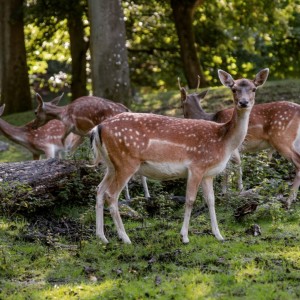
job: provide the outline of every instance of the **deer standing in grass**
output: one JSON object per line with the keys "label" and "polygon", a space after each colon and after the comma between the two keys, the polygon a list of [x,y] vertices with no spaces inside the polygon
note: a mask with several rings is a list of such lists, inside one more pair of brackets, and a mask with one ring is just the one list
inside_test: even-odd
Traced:
{"label": "deer standing in grass", "polygon": [[[275,150],[294,164],[296,170],[296,174],[288,197],[285,201],[286,208],[290,208],[292,202],[296,200],[297,195],[300,183],[300,105],[285,101],[274,102],[261,104],[256,104],[253,108],[250,115],[248,130],[244,143],[240,147],[240,152],[256,152],[264,150],[269,150],[269,157]],[[202,108],[199,101],[203,98],[202,94],[187,94],[185,89],[180,86],[183,113],[186,118],[211,120],[220,123],[228,122],[232,116],[234,108],[230,108],[213,113],[206,113]],[[239,188],[242,189],[242,173],[240,161],[240,155],[238,149],[233,154],[233,159],[239,166]]]}
{"label": "deer standing in grass", "polygon": [[222,70],[217,71],[221,82],[233,90],[235,108],[231,118],[227,123],[221,124],[202,120],[182,119],[151,114],[123,113],[107,120],[93,129],[91,137],[92,147],[95,158],[94,163],[96,164],[103,158],[106,165],[106,173],[97,190],[96,217],[96,234],[104,243],[108,242],[104,233],[104,220],[103,211],[105,202],[109,205],[110,212],[117,229],[118,235],[126,244],[131,242],[125,231],[118,209],[118,198],[121,191],[130,178],[136,173],[159,180],[170,180],[178,178],[187,178],[186,198],[184,218],[181,234],[183,243],[189,243],[188,228],[192,209],[200,183],[203,190],[203,194],[208,206],[213,234],[219,240],[224,240],[219,230],[215,210],[215,202],[213,186],[213,178],[224,169],[234,150],[240,146],[246,135],[250,113],[255,101],[255,94],[256,88],[264,83],[268,75],[268,69],[264,69],[256,75],[254,80],[243,79],[235,80],[229,74]]}
{"label": "deer standing in grass", "polygon": [[[82,138],[74,134],[69,135],[66,140],[65,145],[62,145],[61,138],[65,130],[64,124],[60,121],[56,120],[53,120],[45,125],[35,130],[32,129],[33,120],[23,126],[16,126],[12,125],[0,118],[0,133],[10,140],[28,149],[32,153],[34,161],[40,159],[41,155],[45,154],[46,158],[50,158],[59,157],[62,152],[68,151],[72,151],[82,142]],[[5,105],[0,106],[0,115],[1,117],[4,111]]]}
{"label": "deer standing in grass", "polygon": [[[49,102],[44,102],[39,94],[36,94],[37,98],[38,106],[35,112],[36,118],[33,124],[33,128],[37,128],[45,124],[49,121],[54,119],[59,120],[65,125],[65,130],[62,137],[62,143],[64,144],[67,137],[71,132],[80,136],[89,136],[91,129],[105,120],[120,113],[129,111],[129,109],[122,104],[113,102],[112,101],[92,96],[84,96],[77,99],[68,105],[62,106],[57,106],[63,95],[58,97]],[[147,185],[146,178],[142,177],[142,182],[146,198],[150,197]],[[130,198],[128,188],[126,184],[125,196],[128,201]]]}

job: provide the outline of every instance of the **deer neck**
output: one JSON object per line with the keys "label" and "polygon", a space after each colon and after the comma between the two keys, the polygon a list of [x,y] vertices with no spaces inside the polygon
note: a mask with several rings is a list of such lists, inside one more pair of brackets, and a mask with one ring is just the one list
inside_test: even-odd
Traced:
{"label": "deer neck", "polygon": [[247,134],[248,127],[251,109],[247,109],[239,110],[236,107],[233,112],[231,120],[224,124],[223,129],[224,138],[227,140],[227,144],[228,144],[227,150],[231,152],[240,146],[244,140]]}
{"label": "deer neck", "polygon": [[66,115],[66,111],[65,107],[56,106],[52,106],[51,109],[48,109],[47,114],[47,115],[52,118],[50,119],[55,119],[60,120],[64,119],[65,115]]}
{"label": "deer neck", "polygon": [[214,114],[212,113],[207,113],[196,107],[196,109],[193,109],[189,111],[186,111],[184,115],[185,118],[194,119],[200,119],[204,120],[213,121],[214,119]]}
{"label": "deer neck", "polygon": [[0,119],[0,133],[2,134],[10,140],[15,142],[21,144],[26,140],[28,131],[26,125],[22,127],[15,126],[8,123],[2,119]]}

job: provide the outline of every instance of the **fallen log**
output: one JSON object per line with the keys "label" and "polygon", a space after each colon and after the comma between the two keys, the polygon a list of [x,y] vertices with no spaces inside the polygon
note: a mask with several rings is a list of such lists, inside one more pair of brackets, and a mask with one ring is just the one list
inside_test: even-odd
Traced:
{"label": "fallen log", "polygon": [[88,167],[86,161],[63,160],[55,159],[46,159],[48,160],[29,161],[10,163],[0,163],[0,210],[5,213],[10,214],[20,212],[30,214],[42,209],[48,209],[67,201],[73,204],[95,198],[95,189],[102,177],[102,172],[98,169]]}

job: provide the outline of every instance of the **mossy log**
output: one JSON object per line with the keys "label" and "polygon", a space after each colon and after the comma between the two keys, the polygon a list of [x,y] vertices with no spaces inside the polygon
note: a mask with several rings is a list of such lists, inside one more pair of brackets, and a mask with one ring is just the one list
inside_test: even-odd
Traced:
{"label": "mossy log", "polygon": [[69,202],[74,205],[76,201],[77,203],[95,199],[95,189],[103,176],[99,169],[88,167],[86,161],[63,160],[55,159],[46,159],[48,160],[28,161],[12,163],[0,163],[0,210],[4,213],[10,214],[15,213],[22,213],[30,214],[42,209],[44,210],[63,203]]}

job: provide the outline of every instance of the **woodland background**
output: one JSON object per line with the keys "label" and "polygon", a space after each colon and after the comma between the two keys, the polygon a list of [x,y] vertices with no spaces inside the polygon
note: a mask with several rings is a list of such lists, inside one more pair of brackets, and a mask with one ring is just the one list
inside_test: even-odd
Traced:
{"label": "woodland background", "polygon": [[166,0],[162,1],[150,0],[121,1],[73,0],[1,0],[0,25],[0,80],[1,102],[6,104],[5,114],[29,110],[34,107],[34,93],[38,92],[47,99],[51,98],[52,94],[64,91],[68,93],[71,99],[90,93],[129,105],[141,93],[151,90],[164,91],[175,88],[177,76],[190,88],[196,88],[197,76],[201,75],[201,87],[219,85],[216,74],[219,67],[238,77],[247,77],[266,67],[270,67],[270,79],[296,78],[300,71],[300,1],[284,0],[230,0],[226,1],[186,0]]}

